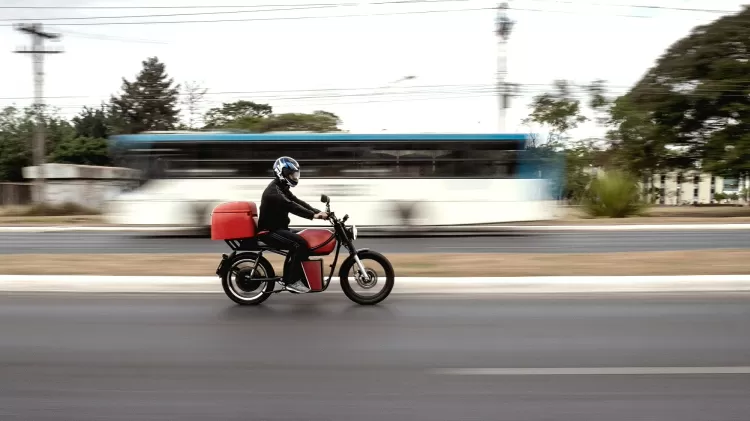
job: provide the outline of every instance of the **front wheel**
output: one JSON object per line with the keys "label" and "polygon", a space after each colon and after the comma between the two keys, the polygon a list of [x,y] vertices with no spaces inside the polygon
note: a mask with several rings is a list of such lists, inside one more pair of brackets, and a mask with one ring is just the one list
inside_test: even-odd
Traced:
{"label": "front wheel", "polygon": [[[357,254],[364,267],[366,272],[365,276],[360,276],[360,269],[353,257],[349,257],[342,265],[339,272],[341,287],[345,295],[354,302],[361,305],[373,305],[379,303],[389,296],[394,286],[395,280],[395,275],[394,270],[390,262],[386,257],[379,253],[367,250],[369,251],[362,251]],[[352,283],[366,291],[377,290],[378,285],[382,287],[379,291],[372,295],[368,295],[355,291]]]}

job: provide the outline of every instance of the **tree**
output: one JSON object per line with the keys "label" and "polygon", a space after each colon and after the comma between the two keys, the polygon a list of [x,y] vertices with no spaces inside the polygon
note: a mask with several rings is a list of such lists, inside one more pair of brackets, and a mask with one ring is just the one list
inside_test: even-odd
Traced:
{"label": "tree", "polygon": [[535,146],[546,144],[550,146],[562,147],[563,137],[567,132],[576,128],[589,119],[581,113],[580,101],[574,98],[571,89],[571,84],[564,80],[555,80],[554,85],[554,91],[550,93],[543,93],[534,97],[531,105],[532,113],[522,122],[527,125],[534,123],[550,128],[546,142],[535,142]]}
{"label": "tree", "polygon": [[94,165],[107,166],[112,164],[106,140],[110,133],[110,120],[106,107],[102,106],[98,109],[84,107],[80,114],[72,118],[73,131],[67,133],[56,142],[49,156],[50,162],[84,165]]}
{"label": "tree", "polygon": [[[556,154],[563,153],[565,169],[560,185],[560,198],[579,203],[592,178],[592,171],[595,164],[602,164],[604,151],[595,139],[573,142],[566,140],[566,134],[590,119],[582,114],[581,101],[575,97],[570,81],[558,80],[553,83],[553,92],[540,94],[534,97],[531,105],[532,113],[522,122],[527,125],[537,124],[548,128],[548,135],[545,141],[534,137],[530,147],[536,159],[549,160]],[[610,103],[605,95],[604,81],[596,81],[585,87],[590,96],[589,106],[596,111],[605,108]]]}
{"label": "tree", "polygon": [[641,179],[643,188],[643,194],[655,198],[659,190],[652,187],[653,176],[671,170],[673,162],[669,160],[670,151],[664,138],[659,136],[657,130],[648,113],[632,102],[632,98],[626,95],[617,99],[609,111],[610,115],[609,122],[614,128],[608,132],[607,137],[610,141],[610,155],[612,165]]}
{"label": "tree", "polygon": [[65,139],[57,145],[50,156],[51,162],[84,165],[90,165],[107,166],[111,165],[111,160],[108,153],[108,147],[106,139],[100,138],[80,137],[76,136]]}
{"label": "tree", "polygon": [[[22,168],[33,164],[32,159],[32,140],[34,136],[34,129],[37,122],[37,116],[40,110],[35,106],[25,108],[7,107],[0,112],[0,180],[9,181],[23,181]],[[45,160],[55,162],[50,157],[50,152],[66,139],[75,137],[75,128],[68,122],[51,111],[44,113],[43,121],[46,131],[46,146],[47,156]]]}
{"label": "tree", "polygon": [[269,117],[272,113],[272,107],[267,104],[261,104],[250,101],[241,100],[235,102],[222,104],[220,108],[211,108],[206,114],[204,120],[205,124],[205,128],[213,129],[220,128],[227,128],[242,129],[254,131],[256,125],[264,118]]}
{"label": "tree", "polygon": [[609,122],[609,116],[612,106],[614,105],[611,99],[607,97],[606,82],[607,81],[600,79],[594,81],[589,85],[584,87],[589,96],[588,106],[597,114],[597,123],[601,125],[607,125]]}
{"label": "tree", "polygon": [[0,111],[0,180],[9,181],[23,181],[22,168],[31,164],[31,156],[30,141],[33,131],[33,120],[29,117],[29,113],[14,107],[7,107]]}
{"label": "tree", "polygon": [[[64,118],[59,116],[56,110],[49,107],[45,106],[43,110],[43,116],[42,120],[45,126],[45,150],[48,158],[50,153],[60,142],[69,137],[75,136],[75,129],[71,123]],[[36,125],[38,111],[36,106],[31,106],[26,109],[27,118],[31,121],[30,126]]]}
{"label": "tree", "polygon": [[299,131],[322,132],[332,132],[341,131],[338,127],[341,122],[340,118],[336,115],[332,113],[324,111],[316,111],[312,114],[298,113],[289,113],[273,115],[268,118],[261,120],[258,126],[260,132],[281,131]]}
{"label": "tree", "polygon": [[105,106],[102,106],[98,109],[84,107],[80,114],[72,118],[73,125],[77,136],[84,137],[106,139],[111,133],[109,117]]}
{"label": "tree", "polygon": [[673,44],[644,76],[626,95],[623,101],[631,111],[637,107],[637,113],[620,122],[630,125],[627,129],[617,128],[621,131],[639,131],[639,136],[623,136],[620,140],[624,148],[632,152],[646,146],[660,154],[661,163],[671,168],[699,168],[725,176],[736,176],[750,169],[750,95],[750,80],[747,76],[750,57],[750,7],[745,7],[740,13],[720,18],[710,24],[694,28],[692,33]]}
{"label": "tree", "polygon": [[256,133],[275,131],[298,131],[327,132],[340,131],[338,125],[342,123],[338,115],[325,111],[316,111],[312,114],[300,113],[294,113],[274,114],[271,106],[267,104],[261,104],[250,101],[238,101],[231,103],[225,103],[220,107],[209,109],[204,119],[207,129],[229,129],[244,130]]}
{"label": "tree", "polygon": [[154,56],[142,62],[143,67],[133,83],[123,78],[122,91],[121,96],[111,98],[111,109],[115,131],[121,133],[135,133],[153,130],[173,130],[179,122],[179,115],[180,111],[176,106],[178,102],[179,85],[172,86],[174,81],[166,73],[166,67]]}

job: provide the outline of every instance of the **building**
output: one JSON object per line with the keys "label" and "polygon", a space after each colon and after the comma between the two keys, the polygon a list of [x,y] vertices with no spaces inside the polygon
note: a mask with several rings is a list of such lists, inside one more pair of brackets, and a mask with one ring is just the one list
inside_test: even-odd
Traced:
{"label": "building", "polygon": [[655,203],[665,205],[685,205],[719,203],[715,196],[718,192],[729,196],[736,195],[741,199],[745,192],[750,186],[750,179],[746,176],[739,178],[724,178],[710,174],[693,172],[675,172],[654,176],[652,181]]}

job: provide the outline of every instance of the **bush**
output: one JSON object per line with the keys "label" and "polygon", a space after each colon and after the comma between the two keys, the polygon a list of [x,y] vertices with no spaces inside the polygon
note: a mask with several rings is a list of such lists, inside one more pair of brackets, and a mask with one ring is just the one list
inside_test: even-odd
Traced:
{"label": "bush", "polygon": [[636,179],[623,172],[614,171],[601,175],[592,181],[584,197],[583,205],[587,214],[593,217],[623,218],[641,214],[647,206],[640,193],[640,187]]}

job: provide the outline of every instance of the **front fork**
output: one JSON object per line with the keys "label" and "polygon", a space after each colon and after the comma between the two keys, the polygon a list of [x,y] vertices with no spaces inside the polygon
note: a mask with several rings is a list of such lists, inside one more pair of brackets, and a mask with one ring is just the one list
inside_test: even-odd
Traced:
{"label": "front fork", "polygon": [[359,269],[359,274],[358,276],[360,280],[365,281],[369,281],[369,277],[367,273],[366,269],[357,254],[354,254],[354,259]]}
{"label": "front fork", "polygon": [[358,250],[354,246],[350,239],[346,244],[346,245],[352,255],[359,270],[359,274],[357,276],[358,280],[368,282],[369,278],[367,271],[364,265],[358,255]]}

